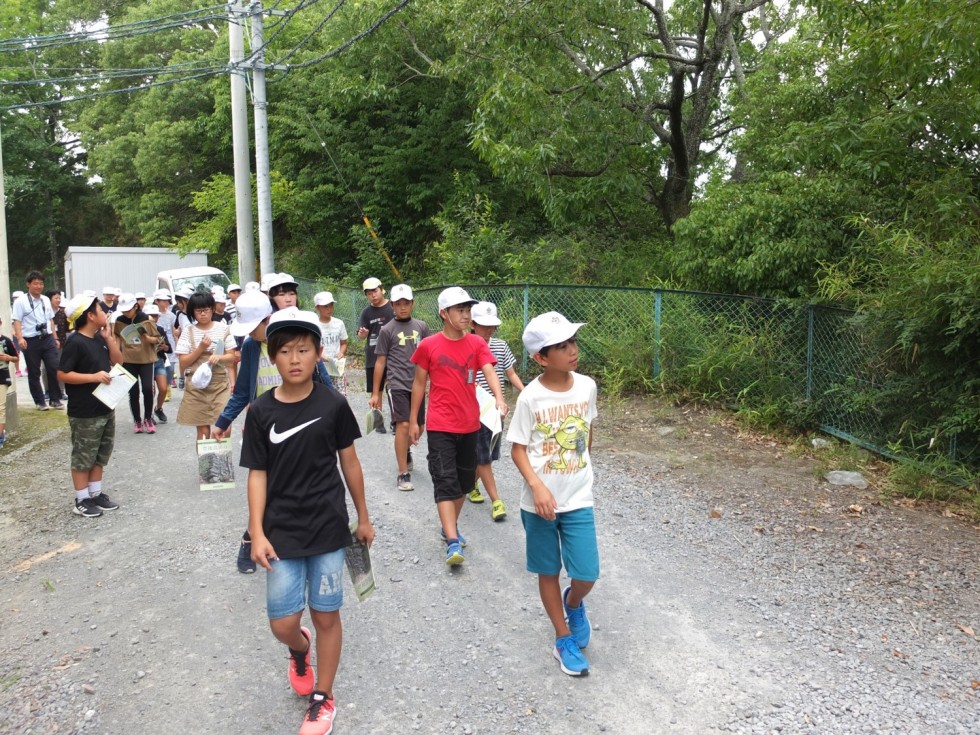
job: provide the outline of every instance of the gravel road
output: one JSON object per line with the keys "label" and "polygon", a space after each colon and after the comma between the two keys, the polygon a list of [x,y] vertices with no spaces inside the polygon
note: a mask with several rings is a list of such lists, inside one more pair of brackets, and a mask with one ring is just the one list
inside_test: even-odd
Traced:
{"label": "gravel road", "polygon": [[[343,612],[345,647],[335,691],[338,708],[335,733],[823,733],[980,734],[980,533],[962,520],[878,501],[870,491],[832,489],[814,477],[812,466],[769,445],[747,442],[726,429],[668,412],[630,416],[618,405],[600,410],[595,456],[602,577],[587,602],[594,627],[589,678],[565,677],[551,656],[551,630],[537,598],[536,579],[523,569],[523,533],[517,509],[519,480],[506,443],[496,473],[511,514],[503,523],[491,522],[489,504],[465,506],[460,525],[469,542],[464,566],[447,570],[422,446],[416,450],[415,492],[397,492],[391,436],[373,434],[357,441],[377,533],[374,555],[379,591],[362,604],[349,595]],[[305,708],[286,682],[284,649],[270,636],[264,610],[264,571],[247,577],[234,570],[236,543],[246,522],[243,471],[237,490],[202,493],[196,487],[192,429],[170,422],[154,436],[128,434],[128,411],[121,408],[115,455],[106,474],[106,489],[123,508],[96,520],[71,515],[65,420],[32,442],[0,453],[0,540],[8,558],[0,566],[0,733],[213,734],[296,733]],[[353,393],[354,413],[363,416],[367,396]]]}

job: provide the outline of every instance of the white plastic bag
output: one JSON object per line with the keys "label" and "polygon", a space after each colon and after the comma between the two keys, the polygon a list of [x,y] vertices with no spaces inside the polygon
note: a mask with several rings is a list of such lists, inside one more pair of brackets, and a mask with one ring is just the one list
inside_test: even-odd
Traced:
{"label": "white plastic bag", "polygon": [[213,375],[211,366],[205,362],[199,366],[192,375],[191,380],[192,385],[198,389],[203,389],[207,387],[211,381]]}

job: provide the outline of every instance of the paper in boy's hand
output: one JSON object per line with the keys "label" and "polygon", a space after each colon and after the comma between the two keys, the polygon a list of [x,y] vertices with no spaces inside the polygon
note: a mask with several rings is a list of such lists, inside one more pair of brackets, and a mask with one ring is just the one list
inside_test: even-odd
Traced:
{"label": "paper in boy's hand", "polygon": [[100,383],[93,392],[93,396],[100,400],[111,409],[115,409],[124,399],[128,398],[131,387],[135,384],[137,379],[120,364],[115,364],[109,372],[111,383]]}
{"label": "paper in boy's hand", "polygon": [[365,415],[364,422],[365,435],[369,434],[373,431],[385,428],[384,427],[384,421],[382,412],[377,409],[368,409]]}
{"label": "paper in boy's hand", "polygon": [[356,527],[356,523],[351,526],[353,544],[345,548],[345,561],[358,601],[364,601],[376,591],[376,582],[368,545],[361,542],[352,534]]}
{"label": "paper in boy's hand", "polygon": [[328,374],[332,377],[342,377],[345,371],[346,361],[346,357],[336,358],[329,357],[324,360]]}
{"label": "paper in boy's hand", "polygon": [[496,405],[496,400],[490,392],[478,385],[476,387],[476,394],[479,406],[481,423],[491,430],[492,435],[496,436],[502,432],[502,421],[500,413]]}
{"label": "paper in boy's hand", "polygon": [[198,457],[198,468],[200,488],[203,491],[223,489],[232,489],[236,488],[234,473],[233,453],[231,440],[227,438],[219,441],[212,439],[202,439],[197,441]]}

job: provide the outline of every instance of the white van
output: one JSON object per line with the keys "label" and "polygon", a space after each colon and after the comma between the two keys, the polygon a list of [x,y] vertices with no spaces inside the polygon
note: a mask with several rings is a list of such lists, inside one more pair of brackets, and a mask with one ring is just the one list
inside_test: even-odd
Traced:
{"label": "white van", "polygon": [[165,289],[174,294],[183,287],[189,285],[196,291],[203,291],[210,292],[214,286],[220,286],[222,290],[227,291],[230,280],[224,272],[217,268],[206,266],[200,266],[162,271],[157,274],[157,289]]}

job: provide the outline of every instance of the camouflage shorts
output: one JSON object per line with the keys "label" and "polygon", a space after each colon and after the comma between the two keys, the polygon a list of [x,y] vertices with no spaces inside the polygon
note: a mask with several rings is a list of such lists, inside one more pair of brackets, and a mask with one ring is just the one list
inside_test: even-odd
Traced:
{"label": "camouflage shorts", "polygon": [[104,466],[108,464],[114,445],[115,423],[115,415],[113,411],[105,415],[92,418],[84,418],[68,417],[71,431],[72,443],[71,470],[82,472],[92,469],[95,465]]}

